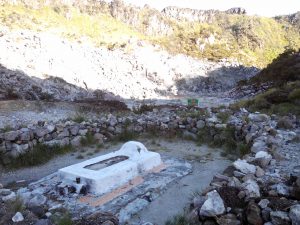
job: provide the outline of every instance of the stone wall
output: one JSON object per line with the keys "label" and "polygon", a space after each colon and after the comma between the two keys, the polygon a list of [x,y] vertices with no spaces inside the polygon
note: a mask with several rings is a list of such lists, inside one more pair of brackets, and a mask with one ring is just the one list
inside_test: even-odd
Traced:
{"label": "stone wall", "polygon": [[[185,137],[196,139],[203,129],[214,139],[222,138],[220,132],[229,127],[235,129],[235,139],[242,142],[245,138],[246,143],[250,143],[255,138],[261,136],[262,132],[260,128],[265,125],[256,121],[271,121],[269,116],[261,114],[250,114],[246,111],[240,111],[230,116],[227,122],[222,121],[217,117],[221,113],[230,115],[232,112],[225,109],[220,112],[214,113],[197,109],[192,109],[182,108],[180,109],[167,109],[159,110],[155,109],[151,112],[147,112],[143,114],[137,114],[131,113],[125,116],[116,116],[111,114],[103,116],[98,119],[93,121],[89,120],[78,123],[71,120],[58,122],[57,124],[41,121],[34,125],[30,124],[25,128],[0,133],[0,150],[3,163],[8,163],[10,158],[15,158],[33,149],[33,147],[39,143],[51,146],[56,145],[64,146],[65,145],[80,146],[80,142],[81,138],[86,136],[88,133],[93,135],[95,139],[102,143],[107,140],[110,140],[126,131],[133,132],[140,134],[146,132],[155,133],[159,132],[167,134],[173,133],[181,133]],[[264,131],[272,132],[277,122],[273,122],[272,126],[267,126]],[[256,120],[251,119],[252,117]]]}

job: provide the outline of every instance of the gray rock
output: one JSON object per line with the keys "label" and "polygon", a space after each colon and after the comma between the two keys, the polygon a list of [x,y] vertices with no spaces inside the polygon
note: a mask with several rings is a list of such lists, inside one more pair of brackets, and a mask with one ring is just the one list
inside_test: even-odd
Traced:
{"label": "gray rock", "polygon": [[264,199],[260,200],[261,201],[257,204],[263,209],[265,209],[268,205],[270,202],[268,199]]}
{"label": "gray rock", "polygon": [[256,160],[258,158],[263,158],[272,159],[272,156],[265,151],[260,151],[256,153],[255,156]]}
{"label": "gray rock", "polygon": [[79,131],[79,135],[84,136],[88,133],[88,130],[86,129],[80,129]]}
{"label": "gray rock", "polygon": [[69,130],[65,128],[63,131],[58,134],[57,139],[63,139],[70,136]]}
{"label": "gray rock", "polygon": [[31,138],[30,132],[28,131],[21,133],[20,138],[21,141],[29,141]]}
{"label": "gray rock", "polygon": [[45,128],[38,128],[34,130],[34,135],[35,133],[36,137],[40,138],[46,136],[44,135],[48,134],[48,130]]}
{"label": "gray rock", "polygon": [[242,184],[242,189],[243,187],[246,192],[247,196],[248,197],[252,198],[260,197],[260,190],[258,184],[253,180],[247,180],[246,182]]}
{"label": "gray rock", "polygon": [[255,172],[256,177],[260,177],[264,176],[265,173],[263,169],[262,169],[258,166],[256,166],[256,174]]}
{"label": "gray rock", "polygon": [[252,113],[248,115],[249,120],[253,122],[265,122],[271,119],[270,118],[268,115],[264,114],[256,114]]}
{"label": "gray rock", "polygon": [[50,133],[54,132],[56,128],[55,125],[50,124],[46,126],[46,128],[48,132],[49,133]]}
{"label": "gray rock", "polygon": [[77,136],[73,138],[70,142],[71,145],[75,147],[77,147],[81,146],[81,141],[82,137],[81,136]]}
{"label": "gray rock", "polygon": [[259,141],[255,141],[252,146],[251,148],[251,152],[256,153],[260,151],[266,151],[268,150],[267,146],[265,142],[261,140],[257,140]]}
{"label": "gray rock", "polygon": [[197,196],[193,198],[193,207],[196,208],[201,208],[205,201],[206,201],[206,197],[202,196]]}
{"label": "gray rock", "polygon": [[300,204],[299,204],[292,206],[290,209],[289,216],[292,222],[292,225],[300,225]]}
{"label": "gray rock", "polygon": [[255,166],[250,164],[245,160],[237,159],[239,160],[236,160],[233,164],[234,167],[239,170],[243,173],[247,174],[250,173],[255,174],[256,170],[256,167]]}
{"label": "gray rock", "polygon": [[197,121],[196,127],[199,129],[201,129],[205,127],[205,121],[201,120]]}
{"label": "gray rock", "polygon": [[78,134],[79,130],[79,126],[74,126],[69,129],[71,134],[71,135],[76,136]]}
{"label": "gray rock", "polygon": [[16,195],[15,192],[11,192],[9,195],[2,197],[2,201],[6,202],[9,201],[14,201],[16,199]]}
{"label": "gray rock", "polygon": [[0,195],[2,196],[6,196],[10,195],[12,191],[9,189],[0,189]]}
{"label": "gray rock", "polygon": [[43,205],[47,202],[47,198],[44,195],[40,194],[36,194],[34,197],[29,200],[28,205],[29,208],[34,207],[38,207]]}
{"label": "gray rock", "polygon": [[4,133],[4,139],[7,141],[14,141],[18,138],[19,134],[19,132],[15,131],[12,131]]}
{"label": "gray rock", "polygon": [[272,211],[270,214],[271,222],[275,225],[289,225],[290,223],[290,219],[287,212],[279,211]]}
{"label": "gray rock", "polygon": [[12,217],[12,221],[15,222],[20,222],[24,220],[24,219],[23,215],[19,212],[18,212]]}
{"label": "gray rock", "polygon": [[224,203],[218,192],[214,190],[214,191],[207,193],[207,199],[202,206],[200,210],[200,214],[201,216],[212,217],[223,214],[225,212],[225,208]]}

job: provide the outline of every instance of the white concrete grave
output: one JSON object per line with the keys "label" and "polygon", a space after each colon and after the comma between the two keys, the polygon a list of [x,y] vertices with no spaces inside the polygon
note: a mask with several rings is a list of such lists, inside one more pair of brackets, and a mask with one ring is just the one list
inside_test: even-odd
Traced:
{"label": "white concrete grave", "polygon": [[87,160],[83,162],[63,168],[58,171],[61,179],[70,182],[75,182],[80,179],[80,183],[84,183],[89,185],[89,192],[96,194],[103,194],[119,187],[123,185],[138,176],[162,164],[161,158],[159,154],[148,150],[141,142],[129,141],[122,146],[120,150],[111,153]]}

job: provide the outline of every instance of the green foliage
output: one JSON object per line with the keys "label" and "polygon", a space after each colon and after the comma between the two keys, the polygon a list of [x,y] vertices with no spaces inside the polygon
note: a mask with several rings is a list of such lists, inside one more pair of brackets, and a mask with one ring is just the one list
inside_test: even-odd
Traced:
{"label": "green foliage", "polygon": [[8,132],[13,130],[13,128],[9,125],[7,125],[0,130],[3,132]]}
{"label": "green foliage", "polygon": [[270,89],[264,93],[258,95],[251,99],[242,101],[236,103],[231,107],[236,108],[246,108],[253,112],[258,111],[269,114],[273,114],[286,115],[292,113],[296,115],[300,115],[299,92],[300,94],[300,81],[295,81],[297,82],[292,82],[280,87]]}
{"label": "green foliage", "polygon": [[[67,38],[81,42],[88,40],[98,46],[105,46],[112,50],[118,48],[125,48],[129,50],[132,48],[128,42],[131,38],[148,41],[154,44],[158,44],[171,53],[178,54],[178,53],[185,54],[198,58],[206,58],[212,60],[218,60],[224,58],[237,59],[246,65],[255,65],[259,67],[264,67],[273,60],[276,56],[284,51],[286,47],[295,49],[300,47],[300,42],[299,27],[283,19],[279,20],[263,17],[243,15],[233,15],[222,13],[218,13],[213,17],[209,23],[201,22],[181,22],[170,19],[163,16],[157,11],[149,8],[143,8],[139,10],[134,9],[121,3],[117,3],[121,10],[124,10],[132,16],[132,20],[128,21],[132,26],[126,24],[111,16],[113,14],[110,10],[109,5],[103,2],[91,1],[87,4],[83,4],[79,3],[73,6],[64,5],[55,1],[48,6],[45,6],[44,2],[40,0],[36,2],[35,7],[30,7],[24,3],[12,4],[2,4],[0,11],[0,25],[6,26],[12,29],[29,29],[37,31],[50,31]],[[153,24],[153,17],[167,29],[174,32],[166,34],[161,34],[161,32],[155,32],[151,24]],[[200,48],[201,44],[204,48]]]}
{"label": "green foliage", "polygon": [[164,224],[167,225],[198,225],[202,224],[202,222],[194,221],[193,221],[189,219],[188,219],[186,215],[178,215],[173,218],[174,219],[169,220]]}
{"label": "green foliage", "polygon": [[76,114],[72,119],[74,122],[79,123],[84,122],[86,119],[84,115],[80,113],[76,113]]}
{"label": "green foliage", "polygon": [[144,114],[145,112],[149,112],[153,111],[154,107],[154,105],[148,104],[141,104],[141,105],[137,107],[133,107],[133,112],[136,114]]}
{"label": "green foliage", "polygon": [[93,145],[97,143],[96,138],[95,140],[94,135],[90,132],[88,132],[85,136],[86,137],[82,137],[80,140],[80,144],[83,146],[88,146]]}
{"label": "green foliage", "polygon": [[52,217],[51,215],[51,220],[52,220],[54,224],[59,225],[72,225],[73,223],[71,215],[67,209],[60,209],[61,212],[56,212]]}
{"label": "green foliage", "polygon": [[17,196],[15,200],[11,201],[8,206],[9,206],[9,209],[8,209],[11,213],[15,214],[17,212],[23,212],[26,208],[21,197],[19,196]]}
{"label": "green foliage", "polygon": [[42,164],[47,162],[54,157],[58,155],[61,155],[69,152],[73,150],[71,145],[61,146],[57,145],[49,146],[42,144],[38,144],[31,150],[21,155],[14,159],[11,159],[11,163],[9,165],[5,165],[10,168],[18,168],[34,166]]}
{"label": "green foliage", "polygon": [[222,111],[218,113],[217,114],[217,118],[221,120],[220,121],[223,123],[226,123],[231,115],[233,113],[229,111]]}
{"label": "green foliage", "polygon": [[261,85],[262,83],[271,82],[275,87],[286,84],[287,82],[291,82],[295,81],[300,80],[300,49],[296,50],[292,49],[287,49],[286,51],[281,54],[275,59],[264,69],[258,74],[252,78],[251,78],[249,82],[250,84]]}

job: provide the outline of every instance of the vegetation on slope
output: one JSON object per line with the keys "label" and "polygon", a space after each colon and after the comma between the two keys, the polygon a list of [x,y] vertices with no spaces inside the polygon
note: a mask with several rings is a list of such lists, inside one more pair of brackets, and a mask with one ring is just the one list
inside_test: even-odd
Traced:
{"label": "vegetation on slope", "polygon": [[48,5],[42,0],[30,2],[30,6],[21,3],[12,5],[4,0],[5,4],[0,7],[0,25],[15,29],[24,28],[39,31],[50,31],[71,39],[85,41],[84,37],[89,39],[97,45],[104,45],[110,48],[123,47],[127,44],[129,39],[146,40],[152,43],[158,44],[170,52],[176,54],[181,53],[200,58],[207,58],[211,60],[218,60],[224,58],[236,59],[246,65],[255,65],[263,68],[287,48],[300,48],[300,33],[298,25],[287,19],[276,19],[263,17],[231,14],[219,12],[214,17],[212,21],[202,22],[181,22],[174,19],[168,18],[158,11],[149,7],[139,8],[126,5],[120,1],[113,1],[112,4],[91,0],[85,5],[79,1],[72,5],[65,5],[59,0],[47,1]]}
{"label": "vegetation on slope", "polygon": [[260,111],[265,112],[271,114],[276,113],[284,115],[285,114],[292,113],[296,115],[300,115],[300,50],[296,51],[292,50],[287,50],[276,58],[276,59],[258,74],[248,81],[246,84],[254,85],[259,86],[265,83],[268,83],[270,87],[266,92],[258,95],[252,99],[240,102],[236,105],[239,107],[245,107],[252,111]]}
{"label": "vegetation on slope", "polygon": [[5,4],[0,9],[0,26],[5,26],[11,29],[27,29],[37,31],[48,31],[73,40],[82,41],[89,40],[98,46],[103,45],[110,47],[115,47],[123,46],[129,39],[133,37],[141,39],[142,35],[134,30],[124,23],[115,19],[111,15],[100,13],[95,14],[95,15],[82,12],[77,8],[71,6],[65,7],[67,6],[43,6],[37,9],[31,8],[22,4],[16,5]]}

